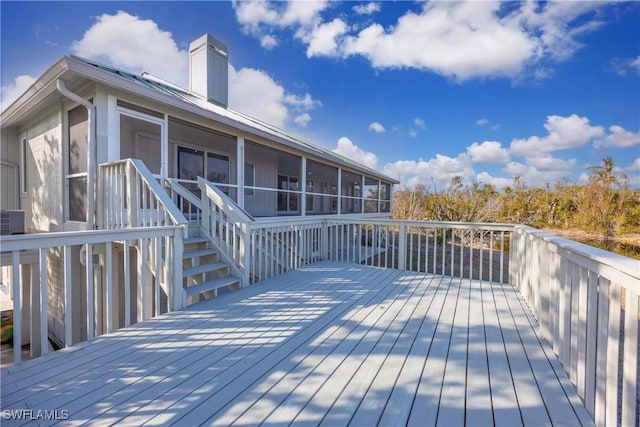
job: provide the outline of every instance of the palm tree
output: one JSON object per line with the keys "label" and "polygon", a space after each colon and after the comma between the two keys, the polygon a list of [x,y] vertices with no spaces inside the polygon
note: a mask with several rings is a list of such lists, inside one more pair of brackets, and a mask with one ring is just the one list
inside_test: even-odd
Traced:
{"label": "palm tree", "polygon": [[611,189],[615,187],[621,188],[626,186],[628,182],[628,176],[623,172],[619,170],[615,170],[615,164],[611,156],[606,156],[603,160],[603,165],[592,166],[588,168],[592,173],[592,177],[601,185],[606,188]]}

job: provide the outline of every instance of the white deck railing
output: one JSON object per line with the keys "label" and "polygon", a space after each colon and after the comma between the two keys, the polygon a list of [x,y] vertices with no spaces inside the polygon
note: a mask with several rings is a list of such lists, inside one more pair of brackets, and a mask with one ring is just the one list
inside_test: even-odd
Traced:
{"label": "white deck railing", "polygon": [[[131,313],[136,313],[138,322],[170,309],[160,307],[161,290],[168,290],[167,305],[173,299],[171,283],[176,280],[174,264],[163,262],[174,258],[174,242],[182,242],[183,228],[179,226],[90,231],[50,233],[10,236],[2,236],[2,268],[8,268],[11,279],[10,295],[13,300],[13,327],[14,363],[21,363],[21,345],[29,343],[32,358],[47,353],[50,326],[49,306],[51,287],[48,283],[57,275],[61,275],[62,285],[61,305],[65,347],[132,324]],[[77,301],[78,295],[85,295],[85,301]],[[132,289],[132,277],[138,277],[134,282],[136,289]],[[134,259],[132,247],[138,248]]]}
{"label": "white deck railing", "polygon": [[638,412],[638,326],[640,315],[638,308],[640,288],[640,261],[618,255],[525,226],[516,226],[512,238],[512,284],[518,287],[538,321],[542,337],[550,342],[589,412],[599,426],[637,426],[636,416]]}
{"label": "white deck railing", "polygon": [[509,262],[508,264],[509,239],[513,226],[500,224],[376,220],[368,219],[336,219],[327,219],[327,256],[330,260],[363,263],[368,265],[417,271],[448,275],[454,277],[480,278],[491,281],[508,282]]}

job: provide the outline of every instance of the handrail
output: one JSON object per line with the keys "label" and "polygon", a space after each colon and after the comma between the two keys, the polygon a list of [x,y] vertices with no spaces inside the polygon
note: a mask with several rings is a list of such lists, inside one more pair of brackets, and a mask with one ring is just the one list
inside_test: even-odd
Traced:
{"label": "handrail", "polygon": [[202,208],[202,204],[201,200],[196,197],[193,193],[188,190],[183,186],[175,179],[169,178],[165,179],[165,181],[168,185],[169,189],[174,192],[179,196],[186,200],[192,205],[201,210]]}
{"label": "handrail", "polygon": [[225,213],[238,223],[250,223],[255,221],[253,217],[244,210],[239,207],[236,203],[220,190],[215,185],[201,177],[198,177],[198,184],[200,188],[209,199],[215,202],[216,205],[223,209]]}
{"label": "handrail", "polygon": [[[186,238],[188,221],[173,202],[144,163],[138,159],[126,159],[100,165],[102,189],[105,200],[105,228],[111,229],[125,227],[163,225],[168,219],[169,225],[183,226]],[[126,211],[127,218],[122,218]],[[134,205],[138,209],[130,209]]]}
{"label": "handrail", "polygon": [[202,193],[202,222],[201,227],[203,231],[219,248],[223,257],[230,263],[233,271],[242,277],[242,286],[246,286],[250,283],[249,268],[251,257],[250,237],[247,226],[255,220],[241,209],[227,196],[208,181],[198,176],[198,185]]}

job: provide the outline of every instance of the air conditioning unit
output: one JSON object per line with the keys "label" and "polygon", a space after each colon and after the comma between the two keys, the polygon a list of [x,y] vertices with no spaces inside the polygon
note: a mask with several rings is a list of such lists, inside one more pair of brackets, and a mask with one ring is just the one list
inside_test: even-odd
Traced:
{"label": "air conditioning unit", "polygon": [[0,212],[0,235],[24,234],[24,211],[20,210],[5,210]]}

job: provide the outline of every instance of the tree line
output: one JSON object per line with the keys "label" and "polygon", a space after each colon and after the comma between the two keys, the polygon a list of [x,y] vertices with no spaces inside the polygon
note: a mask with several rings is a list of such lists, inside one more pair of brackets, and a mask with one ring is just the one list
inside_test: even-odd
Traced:
{"label": "tree line", "polygon": [[469,222],[493,222],[526,224],[538,228],[576,229],[601,233],[605,238],[628,233],[640,233],[640,190],[629,188],[629,177],[616,168],[611,157],[605,157],[602,164],[589,168],[590,175],[587,184],[580,185],[566,181],[542,188],[529,186],[519,177],[513,178],[512,184],[499,191],[492,185],[479,183],[465,184],[461,176],[454,177],[447,187],[439,190],[426,185],[419,185],[394,191],[393,200],[393,218],[400,219]]}

